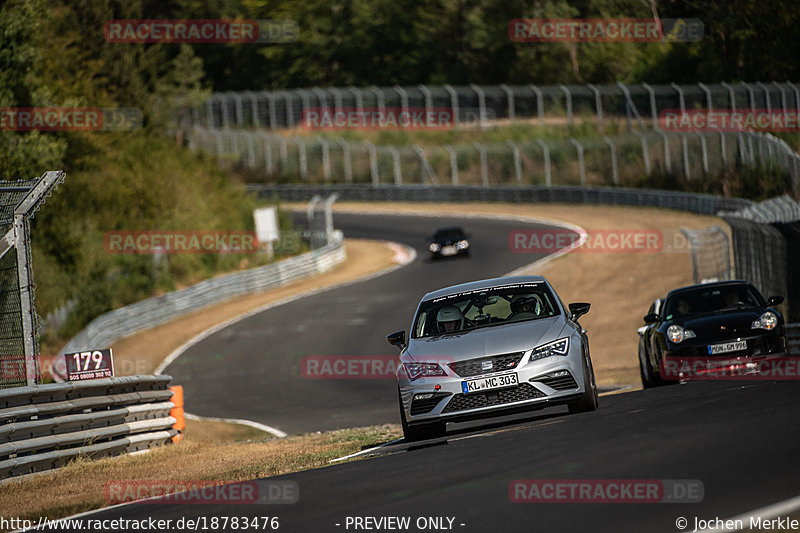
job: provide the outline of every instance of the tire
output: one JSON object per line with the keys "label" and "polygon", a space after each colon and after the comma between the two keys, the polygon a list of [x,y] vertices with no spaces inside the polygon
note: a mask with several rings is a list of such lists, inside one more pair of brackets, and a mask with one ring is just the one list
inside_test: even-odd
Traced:
{"label": "tire", "polygon": [[407,423],[399,390],[398,395],[401,423],[405,441],[412,442],[425,440],[443,437],[446,433],[446,422],[434,422],[412,426]]}
{"label": "tire", "polygon": [[656,376],[649,359],[644,352],[643,346],[640,341],[639,352],[639,358],[640,374],[643,388],[653,388],[664,384],[660,377]]}
{"label": "tire", "polygon": [[590,362],[588,364],[586,358],[584,358],[584,395],[579,401],[568,404],[569,414],[575,414],[589,412],[596,410],[598,406],[599,402],[594,372]]}

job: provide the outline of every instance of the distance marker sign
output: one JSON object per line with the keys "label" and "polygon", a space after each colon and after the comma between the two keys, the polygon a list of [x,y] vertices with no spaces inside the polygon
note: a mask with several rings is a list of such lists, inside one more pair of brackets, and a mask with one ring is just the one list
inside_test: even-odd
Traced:
{"label": "distance marker sign", "polygon": [[109,349],[85,351],[72,354],[65,354],[65,358],[68,381],[78,381],[92,379],[110,378],[114,376],[112,349]]}

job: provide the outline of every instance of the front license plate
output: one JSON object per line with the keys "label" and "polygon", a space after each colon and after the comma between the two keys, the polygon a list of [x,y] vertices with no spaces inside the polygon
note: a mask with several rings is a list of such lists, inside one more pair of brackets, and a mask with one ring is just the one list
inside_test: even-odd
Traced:
{"label": "front license plate", "polygon": [[518,378],[516,373],[510,373],[497,376],[465,381],[462,382],[462,390],[465,394],[482,391],[511,386],[518,384]]}
{"label": "front license plate", "polygon": [[455,255],[457,252],[457,250],[455,246],[447,246],[443,247],[441,252],[442,254],[447,256],[451,255]]}
{"label": "front license plate", "polygon": [[731,342],[713,345],[708,345],[708,354],[713,355],[723,353],[746,350],[747,349],[747,345],[746,341],[734,341],[736,342]]}

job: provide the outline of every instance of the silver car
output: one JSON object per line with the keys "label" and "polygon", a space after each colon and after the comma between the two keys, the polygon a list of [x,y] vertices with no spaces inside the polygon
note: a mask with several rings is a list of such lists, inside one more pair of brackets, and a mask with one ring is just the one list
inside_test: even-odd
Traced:
{"label": "silver car", "polygon": [[386,336],[389,343],[402,349],[397,373],[401,419],[406,440],[413,441],[445,435],[447,422],[469,420],[566,404],[571,414],[595,410],[598,404],[597,390],[585,331],[578,322],[578,318],[589,310],[590,303],[574,303],[566,307],[543,276],[518,276],[484,280],[453,286],[426,294],[418,305],[407,340],[404,330]]}

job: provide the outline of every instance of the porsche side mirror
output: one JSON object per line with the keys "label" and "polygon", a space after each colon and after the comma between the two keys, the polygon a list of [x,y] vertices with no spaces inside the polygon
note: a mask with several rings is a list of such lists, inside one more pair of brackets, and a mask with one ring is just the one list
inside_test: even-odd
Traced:
{"label": "porsche side mirror", "polygon": [[654,323],[658,321],[658,315],[655,313],[649,313],[643,317],[643,319],[646,324],[650,324]]}
{"label": "porsche side mirror", "polygon": [[767,301],[768,306],[774,306],[779,305],[784,302],[784,297],[782,296],[775,295],[770,297],[769,296],[768,303]]}
{"label": "porsche side mirror", "polygon": [[387,335],[386,339],[391,345],[399,347],[401,349],[406,346],[405,339],[405,331],[400,331]]}
{"label": "porsche side mirror", "polygon": [[589,311],[590,307],[590,303],[572,303],[568,305],[571,316],[571,320],[577,320],[581,316],[585,314]]}

